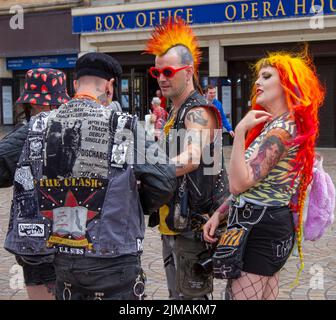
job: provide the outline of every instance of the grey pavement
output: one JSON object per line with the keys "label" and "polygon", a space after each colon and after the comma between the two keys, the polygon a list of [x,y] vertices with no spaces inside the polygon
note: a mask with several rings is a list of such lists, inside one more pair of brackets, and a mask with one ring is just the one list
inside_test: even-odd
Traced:
{"label": "grey pavement", "polygon": [[[295,287],[291,286],[296,276],[299,259],[293,256],[288,260],[280,275],[280,291],[278,299],[285,300],[314,300],[318,299],[327,300],[336,300],[336,224],[334,223],[320,240],[315,242],[304,242],[304,257],[305,267],[301,275],[299,285]],[[7,228],[9,212],[12,196],[12,188],[0,189],[0,300],[16,300],[27,299],[22,277],[21,269],[16,263],[13,255],[3,249],[3,243]],[[168,299],[168,294],[165,279],[163,263],[161,257],[161,244],[160,235],[157,228],[147,228],[145,238],[142,262],[148,281],[146,287],[147,300],[163,300]],[[324,158],[324,168],[331,176],[335,184],[336,182],[336,149],[318,149]],[[225,281],[215,279],[214,284],[214,299],[218,300],[221,299],[226,285]],[[232,147],[225,147],[226,165],[228,161]],[[0,132],[0,138],[4,135],[4,131]]]}

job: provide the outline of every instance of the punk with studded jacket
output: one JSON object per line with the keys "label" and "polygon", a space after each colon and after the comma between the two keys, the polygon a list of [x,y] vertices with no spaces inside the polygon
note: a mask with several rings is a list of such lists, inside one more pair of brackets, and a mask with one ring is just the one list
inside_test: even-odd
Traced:
{"label": "punk with studded jacket", "polygon": [[[173,199],[169,205],[169,213],[166,219],[167,226],[173,231],[182,232],[190,231],[192,228],[191,224],[194,217],[198,215],[211,214],[216,210],[229,195],[227,174],[225,168],[220,129],[213,140],[208,146],[204,146],[203,152],[197,169],[183,176],[177,178],[178,187],[176,189]],[[170,158],[180,154],[182,151],[181,144],[177,141],[183,141],[183,135],[180,134],[182,129],[186,129],[185,124],[185,120],[186,116],[190,110],[201,106],[212,109],[214,113],[221,120],[215,107],[208,104],[207,100],[197,92],[195,90],[182,105],[178,111],[174,123],[167,136],[166,141],[168,153]],[[172,150],[176,151],[176,155],[172,154]],[[182,139],[178,139],[177,136],[182,137]]]}

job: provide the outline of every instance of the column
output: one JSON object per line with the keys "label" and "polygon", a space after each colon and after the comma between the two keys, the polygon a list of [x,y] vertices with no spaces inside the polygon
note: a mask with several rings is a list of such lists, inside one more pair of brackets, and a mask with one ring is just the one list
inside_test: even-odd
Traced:
{"label": "column", "polygon": [[220,46],[220,41],[215,39],[216,40],[210,40],[209,43],[209,76],[212,77],[223,77],[227,76],[228,72],[227,63],[224,59],[224,47]]}

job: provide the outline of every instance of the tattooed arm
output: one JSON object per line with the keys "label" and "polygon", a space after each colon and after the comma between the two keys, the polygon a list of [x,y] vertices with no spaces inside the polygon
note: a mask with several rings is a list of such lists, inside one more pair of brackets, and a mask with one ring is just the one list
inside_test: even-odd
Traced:
{"label": "tattooed arm", "polygon": [[[290,134],[286,131],[280,128],[277,128],[270,131],[265,137],[259,146],[249,160],[246,163],[244,153],[243,151],[239,159],[237,152],[232,152],[229,172],[230,190],[231,193],[236,194],[243,192],[248,189],[267,176],[269,172],[273,169],[282,158],[286,156],[288,149],[285,142],[290,139]],[[242,139],[241,133],[237,130],[236,139],[238,133],[238,138],[237,142]],[[244,150],[244,145],[239,146]]]}
{"label": "tattooed arm", "polygon": [[183,146],[183,151],[176,157],[172,160],[176,163],[176,175],[181,176],[197,169],[200,163],[203,148],[212,141],[214,134],[214,129],[219,128],[219,126],[214,114],[208,108],[200,107],[191,109],[187,114],[185,120],[186,134]]}

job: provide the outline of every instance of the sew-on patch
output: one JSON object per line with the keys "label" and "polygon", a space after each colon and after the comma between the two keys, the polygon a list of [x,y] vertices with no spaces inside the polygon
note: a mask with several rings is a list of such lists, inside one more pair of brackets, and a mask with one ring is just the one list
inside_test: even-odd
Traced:
{"label": "sew-on patch", "polygon": [[127,155],[128,153],[129,144],[126,140],[125,142],[121,142],[123,143],[113,145],[111,157],[111,166],[114,167],[122,168],[126,162]]}
{"label": "sew-on patch", "polygon": [[65,179],[41,179],[39,182],[39,192],[40,214],[44,217],[50,220],[53,224],[52,233],[48,240],[48,246],[58,245],[66,247],[85,248],[89,249],[92,248],[92,241],[87,232],[87,224],[94,218],[98,218],[101,212],[108,183],[109,180],[88,178],[67,178]]}
{"label": "sew-on patch", "polygon": [[31,160],[41,160],[42,158],[43,139],[42,137],[38,136],[31,136],[33,137],[28,137],[28,158]]}
{"label": "sew-on patch", "polygon": [[15,212],[16,212],[18,217],[23,218],[33,218],[37,216],[38,212],[38,205],[37,200],[34,193],[34,189],[29,191],[25,191],[16,193],[16,200],[15,204],[14,204],[16,208]]}
{"label": "sew-on patch", "polygon": [[84,255],[85,253],[85,249],[83,248],[78,248],[63,246],[57,246],[57,252],[62,254],[75,255]]}
{"label": "sew-on patch", "polygon": [[122,115],[119,116],[118,119],[116,131],[122,131],[125,127],[129,118],[127,115],[122,114]]}
{"label": "sew-on patch", "polygon": [[34,188],[34,179],[31,170],[30,166],[23,166],[21,167],[16,169],[14,177],[14,180],[22,186],[25,191],[33,190]]}
{"label": "sew-on patch", "polygon": [[45,225],[43,224],[35,224],[19,223],[18,226],[18,233],[20,237],[44,237],[45,235]]}
{"label": "sew-on patch", "polygon": [[137,251],[142,252],[143,250],[143,244],[144,240],[140,238],[138,238],[136,239],[137,243]]}
{"label": "sew-on patch", "polygon": [[293,246],[293,237],[291,234],[288,238],[288,236],[281,239],[274,240],[272,241],[273,259],[275,261],[281,261],[288,258]]}
{"label": "sew-on patch", "polygon": [[50,112],[43,112],[39,113],[34,122],[32,126],[32,131],[37,132],[41,132],[45,130],[47,126],[48,119],[50,114]]}
{"label": "sew-on patch", "polygon": [[111,152],[111,159],[110,161],[111,167],[123,168],[128,161],[132,161],[132,154],[134,139],[132,132],[130,130],[132,119],[129,115],[117,113],[118,117],[113,120],[113,123],[115,127],[115,133],[113,137],[113,144]]}

